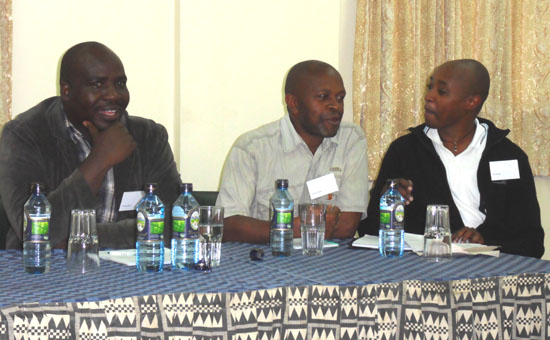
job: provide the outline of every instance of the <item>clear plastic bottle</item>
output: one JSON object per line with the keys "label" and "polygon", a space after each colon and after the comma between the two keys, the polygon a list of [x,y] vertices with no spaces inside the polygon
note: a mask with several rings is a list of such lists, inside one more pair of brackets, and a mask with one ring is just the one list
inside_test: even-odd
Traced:
{"label": "clear plastic bottle", "polygon": [[172,269],[193,269],[199,258],[199,244],[198,223],[196,215],[192,216],[188,219],[188,211],[200,205],[192,195],[193,187],[192,183],[183,183],[180,187],[181,194],[174,203],[172,209],[172,218],[173,224],[171,246],[171,259]]}
{"label": "clear plastic bottle", "polygon": [[381,255],[387,257],[392,257],[403,256],[404,242],[404,236],[405,200],[398,190],[399,184],[397,180],[389,179],[387,181],[387,189],[380,199],[380,218],[379,241],[379,250]]}
{"label": "clear plastic bottle", "polygon": [[164,205],[155,193],[156,187],[156,183],[148,183],[145,187],[145,195],[136,206],[137,218],[136,265],[139,272],[162,272],[164,261],[164,222],[165,210]]}
{"label": "clear plastic bottle", "polygon": [[282,257],[291,255],[293,247],[293,223],[294,201],[288,190],[288,179],[278,179],[276,182],[276,191],[270,199],[270,217],[271,221],[270,240],[272,255]]}
{"label": "clear plastic bottle", "polygon": [[49,236],[49,224],[51,213],[51,206],[43,192],[43,186],[38,183],[31,183],[31,195],[24,206],[24,232],[23,255],[25,272],[35,274],[46,273],[49,271],[51,258],[51,250]]}

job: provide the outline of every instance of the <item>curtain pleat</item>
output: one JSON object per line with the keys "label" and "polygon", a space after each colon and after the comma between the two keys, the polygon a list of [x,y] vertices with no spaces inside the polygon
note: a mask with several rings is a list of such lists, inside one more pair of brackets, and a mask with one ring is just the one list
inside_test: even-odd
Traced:
{"label": "curtain pleat", "polygon": [[396,138],[407,132],[407,128],[423,122],[424,93],[427,80],[434,67],[448,60],[467,58],[477,59],[487,67],[491,76],[490,94],[479,116],[491,119],[498,127],[511,129],[509,137],[528,154],[535,175],[550,176],[550,0],[413,0],[401,1],[379,0],[358,0],[354,58],[354,75],[353,106],[355,122],[361,125],[367,135],[369,151],[369,173],[373,179],[377,176],[379,165],[389,144]]}

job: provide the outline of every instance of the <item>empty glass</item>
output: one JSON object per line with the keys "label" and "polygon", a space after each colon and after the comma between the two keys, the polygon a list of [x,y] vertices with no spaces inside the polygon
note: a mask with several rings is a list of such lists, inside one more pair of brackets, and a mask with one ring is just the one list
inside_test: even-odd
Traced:
{"label": "empty glass", "polygon": [[299,204],[299,210],[301,226],[301,233],[302,251],[303,255],[322,255],[323,251],[325,231],[325,221],[326,205],[322,204]]}
{"label": "empty glass", "polygon": [[428,205],[426,212],[426,221],[424,237],[424,256],[427,260],[437,262],[446,261],[452,258],[450,225],[449,220],[449,209],[448,205]]}
{"label": "empty glass", "polygon": [[199,261],[196,266],[197,269],[209,272],[212,267],[219,266],[221,259],[221,245],[223,233],[223,228],[224,208],[216,206],[200,206],[189,211],[187,216],[190,216],[191,223],[198,223],[198,230],[200,239],[199,248]]}
{"label": "empty glass", "polygon": [[95,210],[86,210],[74,209],[71,213],[71,229],[68,243],[67,262],[67,269],[72,272],[79,273],[85,273],[99,270],[100,265],[98,251],[98,241],[96,225],[96,215]]}

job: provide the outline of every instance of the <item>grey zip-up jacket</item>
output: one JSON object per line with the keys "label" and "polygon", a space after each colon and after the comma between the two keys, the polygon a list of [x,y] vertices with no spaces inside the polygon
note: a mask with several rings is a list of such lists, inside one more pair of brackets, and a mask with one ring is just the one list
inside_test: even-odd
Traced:
{"label": "grey zip-up jacket", "polygon": [[[6,249],[21,249],[23,229],[23,206],[30,194],[30,182],[40,182],[46,186],[47,196],[52,206],[50,225],[50,240],[52,247],[66,248],[70,225],[71,209],[95,209],[102,204],[102,199],[93,195],[78,168],[80,164],[77,147],[70,138],[65,123],[63,105],[60,97],[53,97],[43,101],[6,124],[3,129],[0,141],[0,194],[11,225],[6,238]],[[127,128],[137,144],[136,148],[129,157],[114,167],[115,187],[115,209],[119,209],[123,193],[129,191],[138,191],[143,189],[144,184],[152,182],[158,183],[157,194],[166,206],[165,234],[165,243],[170,241],[171,228],[169,208],[178,195],[180,179],[169,143],[166,129],[161,125],[144,118],[128,116],[126,112]],[[117,212],[117,221],[112,223],[98,224],[99,243],[101,248],[134,248],[136,239],[135,211]]]}

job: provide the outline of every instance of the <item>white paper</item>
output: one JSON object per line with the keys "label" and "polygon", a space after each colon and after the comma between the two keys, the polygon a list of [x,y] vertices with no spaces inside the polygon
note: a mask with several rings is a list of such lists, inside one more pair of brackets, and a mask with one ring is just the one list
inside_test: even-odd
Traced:
{"label": "white paper", "polygon": [[[460,254],[473,255],[480,254],[499,257],[498,247],[472,243],[452,243],[452,254]],[[423,253],[424,243],[424,239],[423,235],[407,233],[404,234],[405,240],[404,250],[409,251],[410,250],[420,255]],[[377,236],[365,235],[364,236],[354,241],[352,245],[357,247],[361,247],[373,249],[378,249],[379,245]]]}
{"label": "white paper", "polygon": [[310,196],[311,200],[313,200],[322,196],[330,194],[338,191],[338,187],[334,173],[330,173],[328,174],[306,182]]}
{"label": "white paper", "polygon": [[[368,235],[364,235],[364,236],[356,240],[352,243],[352,246],[367,248],[372,249],[378,249],[379,247],[379,238],[376,236]],[[407,243],[407,238],[405,238],[405,241],[404,250],[412,250],[411,246]]]}
{"label": "white paper", "polygon": [[517,159],[512,160],[498,161],[493,161],[489,163],[491,176],[492,181],[497,181],[515,179],[519,179],[520,177],[518,163]]}
{"label": "white paper", "polygon": [[119,211],[128,211],[135,210],[135,208],[137,204],[141,199],[145,195],[143,191],[134,191],[130,192],[124,192],[122,197],[120,206]]}
{"label": "white paper", "polygon": [[[99,255],[100,259],[111,261],[129,266],[136,266],[136,249],[123,249],[119,250],[99,251]],[[164,264],[167,265],[171,264],[171,250],[168,248],[164,248]]]}
{"label": "white paper", "polygon": [[[296,249],[302,249],[302,247],[301,238],[294,238],[293,243],[293,248]],[[325,240],[324,241],[323,248],[328,248],[337,247],[340,245],[337,243]]]}

